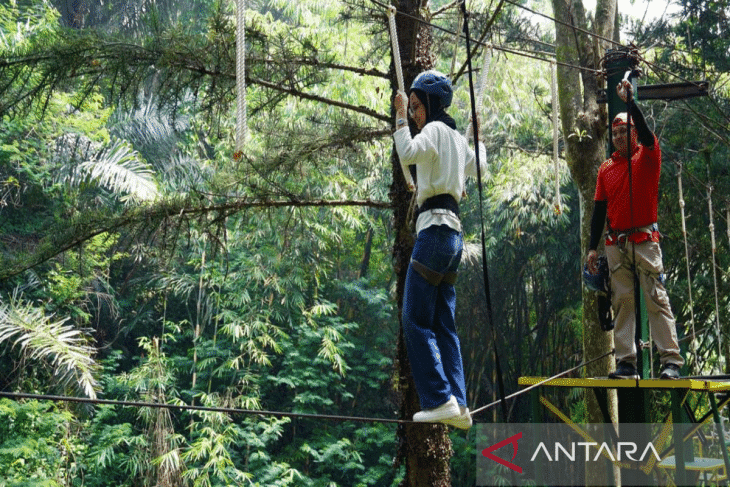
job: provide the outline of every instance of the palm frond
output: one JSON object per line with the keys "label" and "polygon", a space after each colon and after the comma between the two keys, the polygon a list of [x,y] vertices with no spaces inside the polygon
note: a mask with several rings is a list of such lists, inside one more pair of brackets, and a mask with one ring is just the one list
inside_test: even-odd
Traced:
{"label": "palm frond", "polygon": [[109,147],[101,151],[97,156],[78,165],[68,177],[67,182],[73,186],[96,185],[121,196],[120,200],[132,202],[149,201],[156,199],[159,195],[153,171],[126,142],[116,138]]}
{"label": "palm frond", "polygon": [[75,389],[80,389],[88,398],[95,398],[98,385],[95,376],[98,366],[93,357],[95,349],[88,345],[88,339],[80,330],[65,324],[69,319],[53,320],[40,309],[23,302],[20,298],[14,296],[10,303],[0,304],[0,343],[11,342],[13,346],[18,346],[28,358],[47,365],[58,384]]}

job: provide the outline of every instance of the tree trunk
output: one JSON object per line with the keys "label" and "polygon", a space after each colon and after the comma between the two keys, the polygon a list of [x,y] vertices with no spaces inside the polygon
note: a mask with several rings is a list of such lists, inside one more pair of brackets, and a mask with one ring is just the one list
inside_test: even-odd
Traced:
{"label": "tree trunk", "polygon": [[[581,255],[587,255],[590,234],[590,225],[598,167],[606,158],[607,109],[597,103],[597,94],[603,83],[603,78],[590,71],[558,65],[558,86],[561,122],[565,141],[566,158],[571,174],[579,193],[581,218]],[[600,69],[600,61],[609,45],[569,26],[588,30],[585,10],[581,0],[552,0],[556,31],[556,53],[558,62],[593,70]],[[584,359],[588,360],[603,355],[613,348],[613,335],[600,330],[597,317],[597,302],[594,293],[583,292]],[[593,32],[605,38],[613,38],[616,14],[616,0],[598,0],[597,4]],[[590,377],[605,376],[610,372],[613,360],[610,356],[587,367],[586,375]],[[594,394],[588,393],[586,397],[588,421],[599,423],[604,421]],[[587,485],[606,485],[605,472],[591,470],[587,463],[586,476]],[[609,395],[609,410],[614,421],[618,413],[614,390]]]}
{"label": "tree trunk", "polygon": [[[405,465],[405,476],[402,485],[410,487],[441,487],[450,485],[449,461],[452,455],[451,443],[444,425],[409,424],[399,427],[397,433],[399,445],[396,465]],[[393,180],[389,193],[394,209],[394,229],[393,262],[397,277],[396,296],[400,320],[403,302],[405,279],[414,242],[408,217],[412,194],[407,189],[395,148],[393,148],[391,160]],[[430,52],[431,31],[410,17],[396,15],[396,21],[404,81],[406,89],[418,73],[433,66]],[[411,373],[402,330],[400,325],[397,343],[395,390],[400,399],[400,419],[411,419],[414,413],[421,409]],[[398,2],[398,11],[420,19],[422,8],[426,8],[427,0],[406,0]],[[391,84],[394,96],[398,88],[394,65],[391,63]],[[396,115],[392,108],[392,121]]]}

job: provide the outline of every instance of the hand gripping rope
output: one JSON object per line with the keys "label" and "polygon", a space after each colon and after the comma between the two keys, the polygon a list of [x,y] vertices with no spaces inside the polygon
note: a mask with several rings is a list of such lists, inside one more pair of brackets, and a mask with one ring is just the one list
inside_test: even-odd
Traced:
{"label": "hand gripping rope", "polygon": [[[393,5],[388,8],[389,24],[393,59],[398,85],[398,90],[404,97],[406,96],[403,77],[399,45],[395,19],[396,9]],[[415,189],[415,184],[409,171],[401,165],[402,167],[405,180],[408,187],[411,191]]]}

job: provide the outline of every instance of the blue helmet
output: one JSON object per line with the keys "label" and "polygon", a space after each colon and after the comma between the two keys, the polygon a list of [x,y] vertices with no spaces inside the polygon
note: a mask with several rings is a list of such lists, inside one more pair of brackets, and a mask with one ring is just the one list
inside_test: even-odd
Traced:
{"label": "blue helmet", "polygon": [[583,272],[583,280],[586,287],[590,290],[596,292],[608,293],[610,289],[609,272],[607,259],[605,255],[598,256],[597,265],[598,272],[592,275],[588,268],[587,264],[584,265]]}
{"label": "blue helmet", "polygon": [[442,108],[446,108],[450,106],[453,98],[453,88],[450,79],[444,74],[434,70],[429,70],[419,74],[414,80],[411,86],[411,90],[417,89],[424,92],[429,95],[435,95],[439,100]]}

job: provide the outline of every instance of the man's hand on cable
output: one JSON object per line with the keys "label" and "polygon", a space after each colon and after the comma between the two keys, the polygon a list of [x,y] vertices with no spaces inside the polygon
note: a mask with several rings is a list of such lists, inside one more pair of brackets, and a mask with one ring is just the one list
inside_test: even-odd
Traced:
{"label": "man's hand on cable", "polygon": [[628,103],[629,99],[633,99],[633,85],[626,79],[624,79],[620,82],[619,82],[616,88],[618,96],[621,98],[624,103]]}

